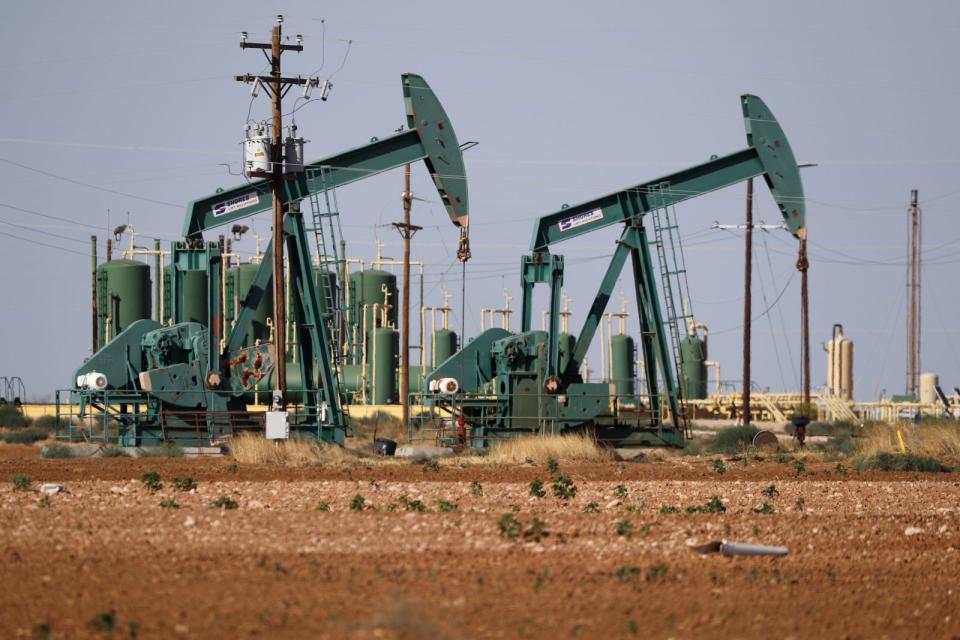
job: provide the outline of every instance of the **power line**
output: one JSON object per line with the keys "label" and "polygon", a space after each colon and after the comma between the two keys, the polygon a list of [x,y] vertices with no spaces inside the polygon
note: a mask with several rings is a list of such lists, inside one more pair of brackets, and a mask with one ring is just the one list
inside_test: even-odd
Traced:
{"label": "power line", "polygon": [[31,239],[0,231],[0,235],[6,236],[12,238],[25,242],[58,250],[78,255],[89,258],[89,253],[77,251]]}
{"label": "power line", "polygon": [[183,205],[157,200],[115,190],[87,183],[32,167],[4,158],[0,158],[0,162],[12,165],[56,179],[64,181],[81,186],[121,196],[156,204],[182,209]]}

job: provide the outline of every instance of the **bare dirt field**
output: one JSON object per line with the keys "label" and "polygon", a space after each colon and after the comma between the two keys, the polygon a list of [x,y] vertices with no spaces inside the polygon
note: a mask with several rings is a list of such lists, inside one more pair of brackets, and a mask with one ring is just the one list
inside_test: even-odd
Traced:
{"label": "bare dirt field", "polygon": [[[186,637],[209,638],[952,638],[960,635],[960,473],[858,473],[833,463],[728,460],[722,474],[709,457],[562,465],[556,472],[542,466],[428,465],[401,462],[293,469],[236,464],[231,459],[119,458],[40,460],[34,447],[0,447],[0,565],[0,636],[13,638]],[[687,545],[721,539],[787,546],[790,554],[782,558],[734,558],[690,552]],[[569,477],[576,494],[564,500],[554,494],[557,476]],[[67,492],[45,498],[36,490],[41,482],[61,482]],[[17,491],[8,479],[17,473],[31,476],[31,489]],[[159,472],[162,488],[151,491],[140,479],[148,471]],[[173,478],[190,476],[197,488],[178,492]],[[221,495],[236,505],[234,509],[210,507]],[[530,495],[534,480],[542,480],[543,498]]]}

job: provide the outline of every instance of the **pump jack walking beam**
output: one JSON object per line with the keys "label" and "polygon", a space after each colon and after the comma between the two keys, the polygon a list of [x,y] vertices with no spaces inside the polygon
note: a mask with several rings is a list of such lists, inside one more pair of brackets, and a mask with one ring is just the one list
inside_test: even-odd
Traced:
{"label": "pump jack walking beam", "polygon": [[[381,140],[373,138],[369,144],[305,165],[304,170],[293,175],[285,184],[286,202],[296,202],[316,193],[335,188],[419,160],[423,159],[454,225],[465,229],[469,223],[466,174],[459,143],[450,121],[436,96],[422,77],[409,73],[402,76],[403,91],[407,117],[407,131]],[[199,239],[203,232],[267,211],[272,207],[271,181],[261,179],[190,202],[183,229],[184,238]]]}
{"label": "pump jack walking beam", "polygon": [[[643,214],[657,208],[664,208],[756,176],[764,177],[790,231],[798,238],[805,238],[805,208],[802,184],[797,164],[786,136],[767,106],[757,96],[743,95],[741,101],[748,144],[747,149],[684,170],[541,217],[535,224],[530,256],[523,256],[521,283],[523,288],[522,331],[530,331],[532,315],[532,293],[535,283],[549,283],[551,287],[548,374],[548,392],[559,393],[577,378],[582,360],[593,338],[627,257],[631,257],[634,275],[648,390],[653,409],[659,409],[658,368],[662,377],[675,426],[679,415],[679,386],[669,365],[668,348],[647,237],[643,225]],[[549,253],[552,245],[622,222],[625,228],[576,342],[573,353],[565,370],[558,371],[558,312],[563,273],[563,258]]]}

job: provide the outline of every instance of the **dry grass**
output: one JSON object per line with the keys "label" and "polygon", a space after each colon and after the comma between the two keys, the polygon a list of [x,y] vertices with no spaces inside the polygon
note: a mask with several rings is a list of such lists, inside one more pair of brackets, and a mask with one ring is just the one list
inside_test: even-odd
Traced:
{"label": "dry grass", "polygon": [[897,435],[899,429],[908,453],[923,456],[927,456],[955,464],[960,462],[960,425],[953,422],[925,423],[896,426],[888,424],[874,424],[866,426],[864,430],[864,437],[855,439],[857,453],[864,455],[871,455],[879,453],[900,453],[901,449]]}
{"label": "dry grass", "polygon": [[533,463],[544,464],[551,458],[559,462],[599,462],[611,460],[611,454],[599,447],[594,439],[584,433],[559,436],[534,436],[510,439],[493,447],[484,461],[492,463],[511,464]]}
{"label": "dry grass", "polygon": [[249,464],[269,464],[290,467],[319,466],[336,466],[356,462],[359,457],[336,445],[320,443],[312,439],[300,438],[292,438],[288,440],[270,441],[259,435],[253,434],[242,434],[229,440],[228,445],[231,456],[240,463]]}

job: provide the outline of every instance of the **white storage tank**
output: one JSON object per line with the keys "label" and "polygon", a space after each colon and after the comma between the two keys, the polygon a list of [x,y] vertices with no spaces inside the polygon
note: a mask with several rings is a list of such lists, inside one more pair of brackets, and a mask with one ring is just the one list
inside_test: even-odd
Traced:
{"label": "white storage tank", "polygon": [[842,325],[836,324],[833,329],[833,338],[827,343],[828,361],[828,387],[832,395],[838,396],[846,400],[853,400],[853,342],[844,337]]}
{"label": "white storage tank", "polygon": [[937,374],[929,372],[919,374],[919,402],[923,404],[932,404],[936,402],[938,398],[937,387],[939,384],[939,379]]}

